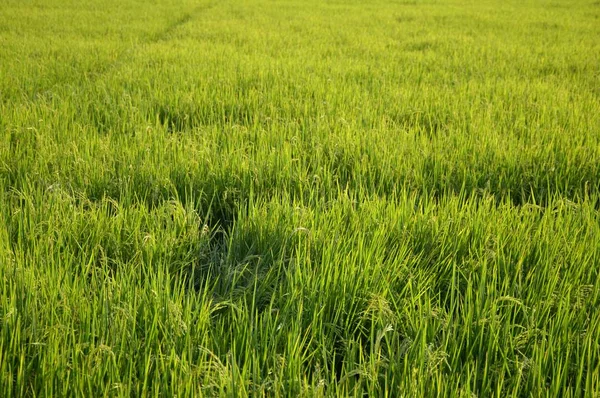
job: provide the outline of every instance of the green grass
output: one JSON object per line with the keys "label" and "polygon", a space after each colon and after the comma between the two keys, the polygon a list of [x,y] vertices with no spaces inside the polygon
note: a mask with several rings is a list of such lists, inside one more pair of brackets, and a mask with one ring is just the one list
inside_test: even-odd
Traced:
{"label": "green grass", "polygon": [[79,1],[5,0],[0,8],[0,389],[4,396],[221,396],[600,397],[600,3],[589,0],[459,0],[371,1],[229,0]]}

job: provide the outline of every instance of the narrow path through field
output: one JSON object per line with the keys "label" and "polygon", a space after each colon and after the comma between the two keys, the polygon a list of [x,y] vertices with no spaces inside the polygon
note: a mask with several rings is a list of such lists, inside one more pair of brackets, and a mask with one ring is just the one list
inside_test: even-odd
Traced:
{"label": "narrow path through field", "polygon": [[184,12],[171,22],[166,25],[163,29],[159,30],[153,34],[148,35],[148,39],[137,42],[130,47],[122,51],[114,61],[103,68],[89,80],[96,81],[110,72],[115,70],[125,63],[138,48],[165,40],[177,30],[194,19],[196,17],[203,11],[205,11],[215,6],[216,2],[213,0],[199,4],[190,10]]}
{"label": "narrow path through field", "polygon": [[208,10],[216,5],[215,0],[209,0],[211,1],[201,3],[189,10],[185,11],[162,29],[148,36],[148,39],[138,42],[120,53],[118,57],[109,65],[96,75],[92,80],[97,80],[102,76],[106,75],[110,71],[117,69],[130,58],[132,53],[142,46],[151,44],[165,40],[177,30],[198,16],[202,12]]}
{"label": "narrow path through field", "polygon": [[216,5],[216,1],[212,0],[205,3],[199,4],[189,11],[184,13],[178,18],[171,23],[166,26],[166,28],[158,32],[147,42],[156,42],[164,40],[170,36],[174,32],[181,27],[188,23],[199,15],[199,14],[212,8]]}
{"label": "narrow path through field", "polygon": [[175,18],[170,21],[163,27],[152,33],[141,35],[130,45],[122,49],[112,60],[100,63],[92,70],[81,69],[72,74],[59,79],[50,79],[50,85],[41,87],[28,98],[28,102],[33,103],[37,103],[39,99],[38,94],[42,92],[53,91],[57,91],[67,86],[77,86],[77,82],[95,83],[110,73],[115,71],[128,62],[136,52],[142,47],[166,40],[175,32],[182,27],[204,12],[214,7],[217,3],[213,0],[203,1],[191,8],[177,13]]}

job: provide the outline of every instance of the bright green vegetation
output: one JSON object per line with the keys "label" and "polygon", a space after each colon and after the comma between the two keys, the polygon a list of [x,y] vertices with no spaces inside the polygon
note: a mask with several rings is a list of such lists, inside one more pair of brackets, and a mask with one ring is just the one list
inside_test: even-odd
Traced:
{"label": "bright green vegetation", "polygon": [[3,0],[0,9],[0,385],[3,396],[322,396],[599,397],[600,391],[600,2],[591,0],[416,0],[412,1],[196,0]]}

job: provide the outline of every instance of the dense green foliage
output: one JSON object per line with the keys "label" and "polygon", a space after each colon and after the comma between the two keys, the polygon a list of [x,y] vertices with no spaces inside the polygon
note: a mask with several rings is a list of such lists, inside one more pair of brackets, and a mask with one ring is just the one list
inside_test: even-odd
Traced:
{"label": "dense green foliage", "polygon": [[591,0],[415,0],[411,1],[191,0],[3,0],[0,9],[0,388],[8,396],[322,396],[599,397],[600,391],[600,2]]}

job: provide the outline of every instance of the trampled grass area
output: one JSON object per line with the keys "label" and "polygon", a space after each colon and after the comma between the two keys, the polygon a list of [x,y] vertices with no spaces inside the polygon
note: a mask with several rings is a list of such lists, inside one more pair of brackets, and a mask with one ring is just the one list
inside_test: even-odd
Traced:
{"label": "trampled grass area", "polygon": [[210,396],[599,397],[600,390],[600,3],[592,0],[517,1],[421,0],[406,1],[194,0],[3,0],[0,6],[0,387],[1,396]]}

